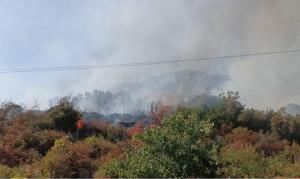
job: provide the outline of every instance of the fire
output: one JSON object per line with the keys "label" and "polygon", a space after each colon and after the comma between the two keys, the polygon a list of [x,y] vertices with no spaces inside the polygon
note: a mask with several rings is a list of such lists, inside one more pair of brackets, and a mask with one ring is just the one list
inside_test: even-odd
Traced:
{"label": "fire", "polygon": [[77,129],[81,129],[84,128],[85,124],[84,120],[81,118],[77,121],[76,125]]}

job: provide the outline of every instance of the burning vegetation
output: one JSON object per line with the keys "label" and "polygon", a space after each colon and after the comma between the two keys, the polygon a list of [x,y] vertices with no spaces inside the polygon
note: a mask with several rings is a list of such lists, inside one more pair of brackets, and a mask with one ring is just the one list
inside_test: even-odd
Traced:
{"label": "burning vegetation", "polygon": [[[99,119],[85,119],[76,106],[69,98],[62,98],[47,111],[20,110],[20,106],[10,104],[1,106],[0,137],[0,177],[137,177],[299,177],[300,159],[300,116],[287,114],[283,109],[276,111],[269,110],[265,111],[247,108],[238,101],[239,97],[238,93],[229,92],[214,98],[214,104],[193,106],[172,106],[161,103],[153,103],[149,112],[131,121],[130,125],[122,120],[117,123],[113,123],[105,118],[106,115],[98,115]],[[9,112],[10,119],[6,117]]]}

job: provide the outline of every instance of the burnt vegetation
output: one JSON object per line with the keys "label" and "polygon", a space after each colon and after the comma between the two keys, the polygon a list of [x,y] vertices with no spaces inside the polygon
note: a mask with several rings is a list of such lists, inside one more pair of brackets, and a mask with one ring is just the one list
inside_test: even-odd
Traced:
{"label": "burnt vegetation", "polygon": [[[46,111],[26,110],[20,106],[12,103],[2,104],[0,110],[0,177],[90,177],[244,177],[300,177],[300,116],[286,113],[284,109],[276,111],[250,109],[240,103],[238,93],[228,92],[217,97],[207,95],[202,97],[206,102],[197,102],[202,96],[196,97],[189,105],[171,106],[161,103],[153,103],[149,112],[143,114],[127,123],[120,121],[114,123],[105,119],[105,115],[96,115],[99,119],[85,119],[76,104],[69,98],[62,98]],[[121,115],[130,119],[130,115]],[[101,92],[95,92],[98,96]]]}

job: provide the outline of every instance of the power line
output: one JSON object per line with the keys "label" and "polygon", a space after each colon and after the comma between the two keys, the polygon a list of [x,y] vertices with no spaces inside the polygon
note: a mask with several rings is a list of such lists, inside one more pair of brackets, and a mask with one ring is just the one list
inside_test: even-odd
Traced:
{"label": "power line", "polygon": [[0,69],[0,74],[7,73],[13,73],[38,72],[55,71],[59,71],[80,70],[96,69],[105,68],[113,68],[134,67],[145,66],[160,65],[165,64],[186,63],[197,62],[215,60],[231,59],[245,57],[258,56],[262,55],[281,54],[293,53],[300,52],[300,48],[299,50],[289,50],[279,51],[261,52],[245,54],[232,55],[222,56],[206,57],[198,58],[170,60],[165,60],[149,62],[140,62],[130,63],[116,64],[98,65],[76,66],[63,66],[51,67],[29,68],[18,68],[4,69]]}

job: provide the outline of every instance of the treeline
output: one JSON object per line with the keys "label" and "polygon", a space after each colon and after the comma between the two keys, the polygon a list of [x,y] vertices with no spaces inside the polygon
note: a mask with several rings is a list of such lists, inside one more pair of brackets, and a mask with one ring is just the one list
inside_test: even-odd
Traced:
{"label": "treeline", "polygon": [[238,93],[229,92],[219,96],[216,105],[203,105],[196,107],[174,107],[161,104],[153,105],[149,113],[153,123],[145,125],[142,120],[136,122],[134,127],[128,129],[113,125],[102,120],[84,121],[78,111],[70,101],[66,98],[59,100],[57,104],[44,113],[37,113],[33,111],[24,112],[11,121],[3,118],[0,124],[0,177],[132,177],[267,177],[300,177],[300,116],[293,116],[288,114],[282,109],[277,111],[249,109],[244,106],[238,101],[239,97]]}
{"label": "treeline", "polygon": [[117,113],[127,113],[136,112],[140,110],[144,110],[146,105],[141,99],[134,99],[128,92],[124,91],[113,92],[109,91],[103,91],[95,90],[92,92],[86,92],[86,93],[75,96],[73,100],[76,101],[77,105],[80,109],[81,111],[88,112],[95,112],[104,114]]}

